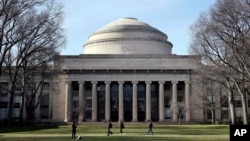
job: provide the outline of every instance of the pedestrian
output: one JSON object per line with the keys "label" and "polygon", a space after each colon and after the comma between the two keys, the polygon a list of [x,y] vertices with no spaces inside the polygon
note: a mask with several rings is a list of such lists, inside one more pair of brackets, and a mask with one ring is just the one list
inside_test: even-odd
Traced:
{"label": "pedestrian", "polygon": [[123,129],[125,128],[124,123],[122,120],[119,120],[120,133],[120,135],[124,135]]}
{"label": "pedestrian", "polygon": [[109,121],[107,125],[108,130],[107,135],[108,137],[111,133],[112,136],[113,132],[112,133],[111,129],[113,126],[110,120]]}
{"label": "pedestrian", "polygon": [[148,129],[147,136],[150,132],[153,136],[153,129],[152,131],[153,125],[153,124],[149,119],[148,121]]}
{"label": "pedestrian", "polygon": [[77,127],[75,122],[73,122],[72,127],[72,138],[76,139],[76,129]]}

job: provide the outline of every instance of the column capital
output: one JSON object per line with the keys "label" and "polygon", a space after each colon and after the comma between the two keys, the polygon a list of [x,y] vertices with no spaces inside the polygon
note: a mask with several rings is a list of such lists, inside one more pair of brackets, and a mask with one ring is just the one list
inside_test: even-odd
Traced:
{"label": "column capital", "polygon": [[172,84],[178,84],[178,81],[171,81]]}
{"label": "column capital", "polygon": [[124,81],[118,81],[118,84],[124,84]]}
{"label": "column capital", "polygon": [[84,84],[86,82],[84,81],[78,81],[78,84]]}
{"label": "column capital", "polygon": [[97,84],[99,82],[95,81],[91,81],[91,84]]}
{"label": "column capital", "polygon": [[107,84],[111,84],[111,81],[106,81],[103,83]]}
{"label": "column capital", "polygon": [[151,84],[153,82],[149,81],[145,81],[146,84]]}
{"label": "column capital", "polygon": [[65,80],[66,84],[71,84],[73,82],[71,81],[66,81]]}
{"label": "column capital", "polygon": [[165,84],[165,81],[158,81],[159,84]]}
{"label": "column capital", "polygon": [[132,81],[132,84],[138,84],[138,81]]}

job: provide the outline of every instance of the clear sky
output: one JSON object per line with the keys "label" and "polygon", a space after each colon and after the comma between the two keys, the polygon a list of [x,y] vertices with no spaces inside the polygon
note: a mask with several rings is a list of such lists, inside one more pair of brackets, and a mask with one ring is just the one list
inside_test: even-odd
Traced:
{"label": "clear sky", "polygon": [[167,34],[169,40],[173,45],[172,53],[180,55],[188,55],[188,49],[191,37],[190,34],[190,25],[194,24],[200,14],[205,11],[209,10],[210,6],[214,4],[217,0],[57,0],[65,5],[64,9],[65,15],[65,20],[63,25],[67,37],[67,41],[65,47],[61,51],[61,55],[78,55],[84,53],[83,45],[88,39],[89,35],[107,24],[120,18],[129,17],[133,17],[154,27]]}

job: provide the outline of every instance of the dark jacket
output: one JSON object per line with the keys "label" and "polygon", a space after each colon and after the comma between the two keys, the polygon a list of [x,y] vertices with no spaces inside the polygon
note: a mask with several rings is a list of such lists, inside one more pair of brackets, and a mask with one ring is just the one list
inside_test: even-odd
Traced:
{"label": "dark jacket", "polygon": [[109,130],[111,127],[112,129],[112,125],[113,126],[111,122],[109,122],[108,125]]}
{"label": "dark jacket", "polygon": [[76,132],[76,128],[77,128],[76,124],[72,124],[72,132]]}

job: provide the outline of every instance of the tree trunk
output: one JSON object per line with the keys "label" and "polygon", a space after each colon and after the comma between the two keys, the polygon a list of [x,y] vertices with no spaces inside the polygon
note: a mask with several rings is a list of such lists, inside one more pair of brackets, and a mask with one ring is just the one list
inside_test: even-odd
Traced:
{"label": "tree trunk", "polygon": [[14,95],[14,90],[12,90],[9,95],[8,105],[7,116],[7,125],[11,125],[12,121],[13,113],[13,109]]}
{"label": "tree trunk", "polygon": [[242,92],[244,93],[241,93],[242,103],[242,107],[243,119],[243,123],[244,125],[248,125],[248,115],[247,106],[246,97],[246,93]]}
{"label": "tree trunk", "polygon": [[235,109],[233,101],[235,101],[233,99],[233,95],[230,89],[229,91],[228,100],[230,113],[231,125],[235,125],[235,120],[236,122],[235,117]]}
{"label": "tree trunk", "polygon": [[214,124],[215,124],[215,120],[214,109],[211,109],[211,113],[212,119],[211,123]]}

